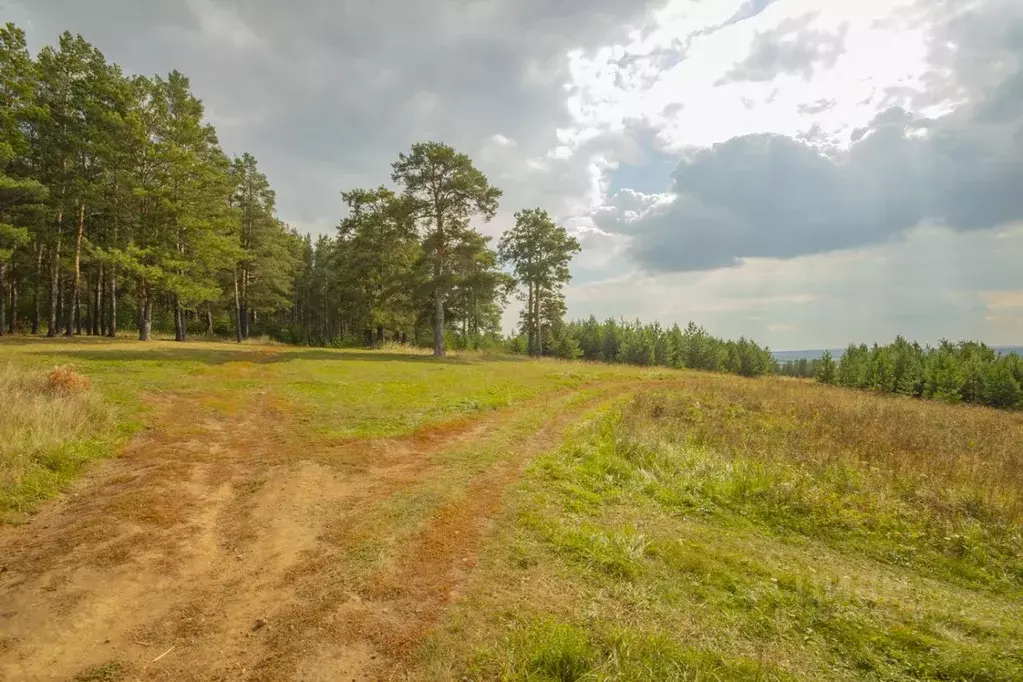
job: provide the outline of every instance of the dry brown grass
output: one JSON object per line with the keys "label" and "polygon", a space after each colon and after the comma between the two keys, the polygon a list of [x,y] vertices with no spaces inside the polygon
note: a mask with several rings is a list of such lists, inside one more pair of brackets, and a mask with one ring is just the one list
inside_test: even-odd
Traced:
{"label": "dry brown grass", "polygon": [[89,379],[68,366],[58,367],[47,373],[18,369],[8,366],[0,371],[0,510],[0,521],[18,519],[31,510],[36,502],[52,494],[68,481],[86,460],[96,456],[98,448],[97,438],[111,423],[110,411],[90,389]]}
{"label": "dry brown grass", "polygon": [[1023,521],[1023,414],[978,407],[948,405],[897,396],[885,396],[803,382],[768,379],[752,381],[736,377],[693,374],[682,394],[673,394],[671,401],[647,396],[627,418],[656,420],[673,434],[668,438],[691,441],[730,456],[753,456],[758,460],[823,468],[846,467],[929,508],[931,512],[945,516],[964,514],[1015,523]]}

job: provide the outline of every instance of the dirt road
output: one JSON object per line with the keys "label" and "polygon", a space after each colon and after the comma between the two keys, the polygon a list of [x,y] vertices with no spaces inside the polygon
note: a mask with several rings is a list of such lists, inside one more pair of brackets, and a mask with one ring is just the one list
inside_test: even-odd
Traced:
{"label": "dirt road", "polygon": [[[502,491],[515,480],[529,456],[555,445],[564,429],[599,402],[629,389],[621,383],[601,389],[583,401],[566,393],[417,432],[408,438],[347,441],[313,446],[294,441],[287,408],[270,393],[255,394],[243,409],[219,411],[209,395],[179,394],[156,401],[151,426],[116,459],[109,461],[23,526],[0,528],[0,680],[360,680],[414,677],[412,655],[471,574],[488,521],[500,508]],[[450,454],[490,442],[494,453],[476,466]]]}

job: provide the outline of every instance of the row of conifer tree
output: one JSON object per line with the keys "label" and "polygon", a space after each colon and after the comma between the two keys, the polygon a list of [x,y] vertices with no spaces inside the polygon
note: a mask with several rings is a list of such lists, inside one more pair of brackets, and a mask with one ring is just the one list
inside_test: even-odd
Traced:
{"label": "row of conifer tree", "polygon": [[1000,353],[985,344],[971,341],[952,342],[944,340],[934,347],[925,347],[900,337],[885,345],[850,344],[836,361],[829,350],[818,360],[803,359],[777,365],[778,374],[815,379],[821,383],[876,392],[939,400],[950,403],[967,403],[1007,409],[1023,409],[1023,359],[1016,353]]}

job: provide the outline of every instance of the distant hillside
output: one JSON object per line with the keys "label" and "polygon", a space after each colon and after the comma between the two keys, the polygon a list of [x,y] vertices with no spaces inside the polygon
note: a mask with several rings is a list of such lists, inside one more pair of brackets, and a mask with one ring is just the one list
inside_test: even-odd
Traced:
{"label": "distant hillside", "polygon": [[[807,350],[797,350],[773,351],[773,355],[778,362],[783,362],[796,361],[804,358],[810,360],[815,360],[820,358],[825,349],[809,349]],[[1023,346],[992,346],[998,353],[1003,355],[1011,353],[1016,353],[1023,356]],[[835,360],[839,360],[844,353],[844,348],[838,349],[830,349]]]}
{"label": "distant hillside", "polygon": [[[820,358],[825,349],[810,349],[808,350],[799,350],[773,351],[773,355],[778,362],[784,362],[797,361],[801,359],[816,360]],[[830,349],[834,359],[838,360],[844,353],[844,348],[840,349]]]}

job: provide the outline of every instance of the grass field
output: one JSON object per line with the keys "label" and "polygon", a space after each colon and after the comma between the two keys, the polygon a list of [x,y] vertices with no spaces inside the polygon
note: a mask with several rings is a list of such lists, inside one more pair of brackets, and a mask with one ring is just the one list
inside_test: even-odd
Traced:
{"label": "grass field", "polygon": [[[269,346],[7,339],[0,341],[0,514],[7,525],[0,527],[0,679],[119,680],[303,679],[714,680],[862,679],[1023,680],[1023,415],[870,395],[799,382],[469,355],[442,360],[398,352],[333,351]],[[92,384],[66,391],[47,378],[53,367],[71,365]]]}

